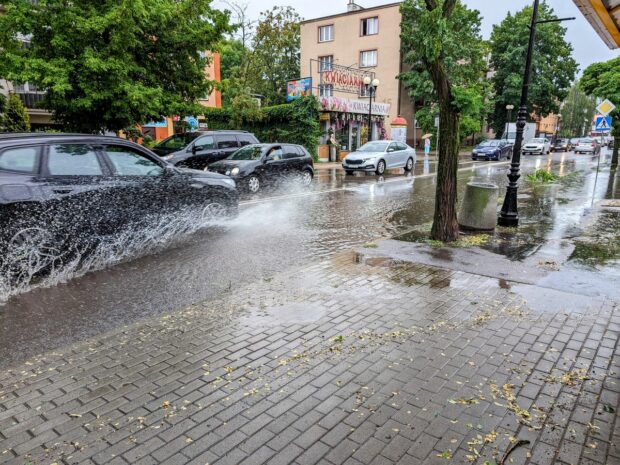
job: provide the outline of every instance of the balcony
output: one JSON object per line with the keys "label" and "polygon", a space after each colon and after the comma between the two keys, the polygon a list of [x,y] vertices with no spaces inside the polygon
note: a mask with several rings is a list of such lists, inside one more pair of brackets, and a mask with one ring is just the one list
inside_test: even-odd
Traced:
{"label": "balcony", "polygon": [[25,93],[17,93],[17,94],[24,105],[27,109],[36,109],[40,108],[40,102],[44,99],[45,95],[44,93],[32,92]]}

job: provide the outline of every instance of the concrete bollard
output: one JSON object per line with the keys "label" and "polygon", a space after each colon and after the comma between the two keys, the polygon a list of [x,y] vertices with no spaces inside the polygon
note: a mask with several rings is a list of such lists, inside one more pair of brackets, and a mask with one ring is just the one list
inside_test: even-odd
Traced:
{"label": "concrete bollard", "polygon": [[458,217],[459,224],[463,229],[488,231],[494,230],[497,222],[497,209],[498,193],[499,189],[497,185],[491,183],[469,182],[466,187],[465,193]]}

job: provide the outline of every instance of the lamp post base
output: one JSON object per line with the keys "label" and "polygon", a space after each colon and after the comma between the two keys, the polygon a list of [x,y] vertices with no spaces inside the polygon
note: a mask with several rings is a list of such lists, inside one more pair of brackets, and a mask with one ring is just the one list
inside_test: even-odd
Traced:
{"label": "lamp post base", "polygon": [[519,219],[518,215],[512,216],[502,216],[501,213],[498,217],[498,224],[499,226],[510,227],[517,227],[519,224]]}

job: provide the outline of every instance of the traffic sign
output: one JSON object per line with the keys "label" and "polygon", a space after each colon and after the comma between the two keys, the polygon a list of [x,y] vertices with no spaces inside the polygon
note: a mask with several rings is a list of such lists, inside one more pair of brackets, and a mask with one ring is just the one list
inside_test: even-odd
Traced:
{"label": "traffic sign", "polygon": [[596,119],[595,128],[595,132],[599,133],[608,132],[610,131],[612,122],[612,118],[608,116],[597,116]]}
{"label": "traffic sign", "polygon": [[193,117],[194,116],[190,116],[185,118],[185,121],[189,124],[191,129],[194,130],[198,129],[199,125],[197,118]]}
{"label": "traffic sign", "polygon": [[597,110],[602,116],[606,116],[613,111],[616,107],[613,103],[607,99],[597,106]]}

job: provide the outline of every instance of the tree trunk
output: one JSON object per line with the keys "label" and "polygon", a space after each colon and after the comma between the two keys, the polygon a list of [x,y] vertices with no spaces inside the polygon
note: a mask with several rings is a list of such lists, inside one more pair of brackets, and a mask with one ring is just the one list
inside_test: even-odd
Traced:
{"label": "tree trunk", "polygon": [[442,104],[440,116],[439,156],[437,170],[437,183],[435,201],[434,219],[431,234],[431,239],[447,242],[457,240],[459,236],[459,230],[456,211],[457,199],[457,181],[459,142],[458,132],[459,128],[459,115],[450,106]]}

